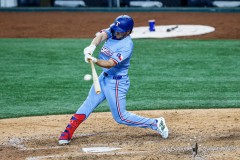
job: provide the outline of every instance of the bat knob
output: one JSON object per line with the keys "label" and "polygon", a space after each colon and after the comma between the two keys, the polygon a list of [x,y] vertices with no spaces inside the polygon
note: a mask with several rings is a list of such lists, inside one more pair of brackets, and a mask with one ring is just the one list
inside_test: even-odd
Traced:
{"label": "bat knob", "polygon": [[96,91],[96,94],[100,94],[102,92],[100,91]]}

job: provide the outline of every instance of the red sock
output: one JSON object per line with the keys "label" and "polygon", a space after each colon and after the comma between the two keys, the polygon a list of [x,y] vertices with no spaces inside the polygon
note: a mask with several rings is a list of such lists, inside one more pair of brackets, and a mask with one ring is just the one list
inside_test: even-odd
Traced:
{"label": "red sock", "polygon": [[69,140],[71,139],[73,134],[79,125],[85,120],[86,116],[85,114],[74,114],[70,120],[70,122],[67,126],[65,130],[61,135],[59,139],[60,140]]}

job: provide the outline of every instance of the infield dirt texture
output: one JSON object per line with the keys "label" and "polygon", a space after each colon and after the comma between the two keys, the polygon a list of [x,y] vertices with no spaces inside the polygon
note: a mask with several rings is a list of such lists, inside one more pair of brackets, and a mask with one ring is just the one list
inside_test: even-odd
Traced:
{"label": "infield dirt texture", "polygon": [[[76,131],[71,144],[67,146],[58,146],[57,140],[72,115],[45,116],[7,119],[0,120],[0,159],[5,160],[10,159],[14,160],[19,159],[35,160],[46,159],[103,159],[136,159],[138,160],[151,159],[220,159],[233,160],[240,159],[240,108],[235,109],[210,109],[204,110],[200,109],[190,110],[169,110],[147,111],[135,111],[133,112],[143,116],[152,117],[157,117],[161,116],[165,117],[170,130],[170,134],[169,139],[165,140],[160,137],[156,132],[147,129],[135,128],[117,124],[111,116],[111,113],[93,113]],[[96,32],[109,26],[118,15],[126,13],[105,13],[96,12],[92,13],[84,12],[31,12],[27,13],[21,12],[0,12],[0,22],[1,26],[0,33],[0,38],[24,38],[28,37],[43,38],[93,38]],[[156,19],[156,25],[189,24],[194,24],[207,25],[215,27],[216,31],[212,33],[200,36],[184,37],[182,38],[197,39],[240,39],[240,13],[134,13],[127,13],[131,16],[135,19],[135,26],[146,26],[149,19]],[[84,153],[81,149],[90,147],[113,147],[122,148],[119,150],[102,153]],[[193,157],[192,148],[197,141],[199,147],[199,151],[196,157]]]}

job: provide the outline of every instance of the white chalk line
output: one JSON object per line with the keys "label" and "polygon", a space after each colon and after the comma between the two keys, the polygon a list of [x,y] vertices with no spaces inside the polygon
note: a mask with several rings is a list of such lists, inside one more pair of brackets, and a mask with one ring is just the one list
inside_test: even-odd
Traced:
{"label": "white chalk line", "polygon": [[39,160],[47,158],[62,158],[69,157],[69,155],[50,155],[48,156],[36,156],[28,157],[24,160]]}
{"label": "white chalk line", "polygon": [[26,151],[31,150],[44,150],[55,149],[64,148],[64,146],[52,146],[54,147],[49,147],[35,148],[31,148],[19,149],[22,150]]}

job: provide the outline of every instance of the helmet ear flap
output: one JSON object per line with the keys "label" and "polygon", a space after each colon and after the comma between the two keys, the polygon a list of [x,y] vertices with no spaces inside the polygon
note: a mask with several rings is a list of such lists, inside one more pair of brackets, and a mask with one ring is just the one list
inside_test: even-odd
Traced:
{"label": "helmet ear flap", "polygon": [[115,36],[115,32],[111,26],[110,29],[110,30],[113,38]]}

